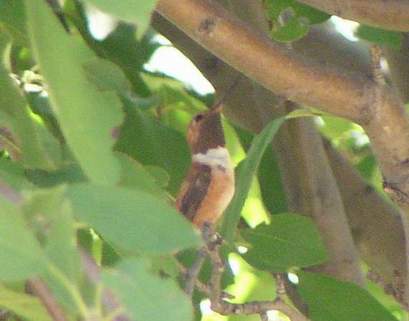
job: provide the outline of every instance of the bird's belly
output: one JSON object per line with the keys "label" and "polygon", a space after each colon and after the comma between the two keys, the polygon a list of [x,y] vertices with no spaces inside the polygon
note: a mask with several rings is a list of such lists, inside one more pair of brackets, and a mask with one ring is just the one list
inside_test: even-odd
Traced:
{"label": "bird's belly", "polygon": [[232,199],[234,192],[234,173],[232,169],[219,168],[217,167],[212,169],[212,179],[205,197],[201,203],[201,205],[193,219],[193,223],[199,227],[201,227],[205,222],[213,224],[218,220]]}

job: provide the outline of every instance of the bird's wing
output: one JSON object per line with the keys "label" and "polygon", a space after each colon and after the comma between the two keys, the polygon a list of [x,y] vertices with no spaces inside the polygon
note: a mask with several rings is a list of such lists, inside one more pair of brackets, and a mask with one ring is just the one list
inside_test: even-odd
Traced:
{"label": "bird's wing", "polygon": [[211,182],[211,170],[210,166],[206,165],[193,163],[186,180],[183,185],[180,193],[177,199],[176,205],[179,211],[192,221],[206,195]]}

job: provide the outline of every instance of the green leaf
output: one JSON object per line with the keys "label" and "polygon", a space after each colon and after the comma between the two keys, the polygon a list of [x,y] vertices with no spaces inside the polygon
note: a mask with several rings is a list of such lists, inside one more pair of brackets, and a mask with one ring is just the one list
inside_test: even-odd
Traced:
{"label": "green leaf", "polygon": [[139,110],[132,108],[126,108],[127,117],[121,129],[119,139],[115,149],[129,155],[140,162],[144,165],[154,165],[165,169],[170,176],[169,189],[171,193],[175,194],[179,189],[180,185],[183,180],[190,163],[190,153],[186,141],[182,135],[176,131],[163,125],[151,117]]}
{"label": "green leaf", "polygon": [[120,68],[116,65],[110,61],[98,58],[95,59],[84,64],[84,68],[87,76],[90,81],[93,82],[100,91],[115,91],[119,93],[123,93],[130,90],[131,86],[128,80]]}
{"label": "green leaf", "polygon": [[21,212],[16,206],[5,200],[0,195],[0,280],[5,281],[16,281],[26,279],[41,272],[44,267],[45,258],[37,241],[24,221]]}
{"label": "green leaf", "polygon": [[356,36],[360,38],[379,45],[385,45],[397,50],[400,49],[403,38],[402,33],[394,31],[386,30],[374,27],[361,24],[358,28],[356,32]]}
{"label": "green leaf", "polygon": [[131,83],[134,92],[143,97],[150,96],[150,89],[142,78],[140,73],[143,69],[144,64],[148,62],[151,56],[160,45],[155,41],[153,39],[153,33],[147,32],[139,41],[135,36],[135,27],[129,24],[120,23],[116,29],[105,39],[101,42],[98,43],[102,56],[120,66]]}
{"label": "green leaf", "polygon": [[23,189],[30,188],[31,184],[27,180],[25,176],[24,168],[17,163],[13,162],[8,159],[0,158],[0,176],[1,180],[15,190],[19,191]]}
{"label": "green leaf", "polygon": [[243,257],[252,265],[261,270],[267,270],[275,272],[284,272],[293,267],[305,267],[322,263],[327,259],[326,250],[321,240],[318,230],[310,219],[301,215],[291,214],[278,214],[272,216],[272,220],[270,225],[261,225],[254,229],[247,229],[242,231],[241,235],[249,244],[249,250]]}
{"label": "green leaf", "polygon": [[309,29],[309,25],[302,20],[297,17],[291,17],[284,25],[275,27],[271,32],[271,37],[275,40],[281,42],[290,42],[298,40],[304,37],[308,33]]}
{"label": "green leaf", "polygon": [[375,320],[390,321],[397,321],[395,317],[388,311],[365,290],[352,283],[339,281],[328,276],[306,272],[300,272],[298,290],[304,301],[308,307],[309,315],[312,321],[346,321],[371,321]]}
{"label": "green leaf", "polygon": [[25,172],[27,179],[37,186],[46,188],[53,187],[60,184],[67,183],[76,183],[85,182],[86,178],[83,173],[80,167],[76,164],[65,166],[55,171],[29,170]]}
{"label": "green leaf", "polygon": [[161,321],[165,318],[169,321],[192,321],[193,317],[193,310],[189,299],[172,279],[165,279],[150,273],[147,262],[141,259],[129,259],[120,263],[115,270],[102,272],[102,280],[105,285],[113,290],[125,307],[126,310],[132,319],[150,321]]}
{"label": "green leaf", "polygon": [[8,94],[6,95],[0,95],[0,112],[2,121],[2,125],[10,129],[12,138],[15,140],[15,150],[17,155],[21,154],[21,161],[24,166],[30,168],[53,169],[56,167],[58,160],[49,153],[45,146],[44,137],[48,134],[47,140],[52,144],[58,144],[49,133],[43,133],[44,136],[41,135],[41,125],[35,123],[31,116],[25,99],[17,86],[10,76],[8,71],[3,63],[6,58],[7,39],[0,32],[0,91]]}
{"label": "green leaf", "polygon": [[302,38],[307,34],[311,25],[321,23],[329,19],[330,15],[307,5],[298,2],[294,0],[267,0],[267,11],[273,23],[273,26],[271,35],[274,40],[282,42],[291,42]]}
{"label": "green leaf", "polygon": [[310,24],[318,24],[323,22],[329,19],[331,15],[307,5],[298,2],[294,0],[267,0],[267,9],[270,17],[273,21],[277,21],[280,15],[286,10],[290,9],[296,17],[302,17],[308,19],[307,22]]}
{"label": "green leaf", "polygon": [[109,185],[115,184],[119,178],[119,165],[111,150],[114,140],[112,134],[113,129],[120,124],[122,117],[119,98],[112,92],[101,92],[88,81],[84,69],[84,64],[95,59],[95,55],[80,39],[66,33],[44,1],[38,0],[31,0],[26,2],[29,35],[32,47],[41,70],[48,86],[48,92],[57,118],[67,142],[88,178],[97,183]]}
{"label": "green leaf", "polygon": [[156,2],[155,0],[141,0],[137,1],[131,0],[114,1],[108,0],[85,0],[86,2],[95,6],[101,10],[114,16],[120,19],[129,22],[138,24],[138,33],[141,35],[147,28],[149,24],[150,20],[150,16],[155,6]]}
{"label": "green leaf", "polygon": [[145,167],[127,155],[121,153],[117,153],[117,156],[121,165],[121,177],[119,185],[130,188],[134,188],[148,193],[163,200],[167,200],[167,195],[165,191],[157,184],[156,180]]}
{"label": "green leaf", "polygon": [[264,153],[267,148],[283,122],[284,122],[285,118],[277,118],[270,122],[263,130],[263,131],[254,138],[245,160],[241,164],[236,180],[236,187],[234,196],[224,214],[224,218],[221,232],[226,241],[230,242],[233,240],[237,225],[239,221],[242,209],[249,191],[253,176],[255,175]]}
{"label": "green leaf", "polygon": [[106,187],[87,184],[69,186],[67,195],[71,201],[74,214],[81,220],[89,224],[99,232],[103,238],[110,242],[124,252],[136,253],[145,252],[155,254],[172,253],[181,249],[200,245],[199,235],[193,229],[192,225],[179,213],[175,209],[151,195],[145,192],[117,187]]}
{"label": "green leaf", "polygon": [[0,3],[0,30],[1,32],[3,27],[9,34],[13,39],[14,44],[23,46],[27,46],[29,42],[28,39],[25,26],[25,18],[24,5],[23,0],[2,0]]}
{"label": "green leaf", "polygon": [[53,321],[38,298],[32,296],[27,294],[23,293],[16,292],[5,287],[0,284],[0,307],[7,310],[11,311],[17,315],[25,320],[34,321]]}
{"label": "green leaf", "polygon": [[45,253],[54,265],[64,272],[68,279],[76,279],[79,273],[79,258],[76,245],[75,246],[76,232],[75,223],[73,219],[69,205],[69,201],[65,197],[65,186],[60,186],[52,189],[40,189],[26,196],[26,200],[23,206],[25,217],[29,219],[30,225],[37,235],[37,238],[43,243]]}

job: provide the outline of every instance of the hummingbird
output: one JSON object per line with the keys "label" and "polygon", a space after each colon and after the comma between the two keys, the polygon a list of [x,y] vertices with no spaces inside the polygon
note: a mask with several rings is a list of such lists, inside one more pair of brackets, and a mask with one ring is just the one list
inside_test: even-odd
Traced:
{"label": "hummingbird", "polygon": [[222,106],[221,102],[216,104],[208,111],[200,113],[194,116],[189,125],[187,133],[187,141],[190,147],[192,158],[191,166],[181,188],[176,200],[176,206],[179,211],[196,226],[201,230],[205,224],[214,225],[222,215],[232,198],[234,193],[234,171],[228,150],[226,148],[220,113]]}

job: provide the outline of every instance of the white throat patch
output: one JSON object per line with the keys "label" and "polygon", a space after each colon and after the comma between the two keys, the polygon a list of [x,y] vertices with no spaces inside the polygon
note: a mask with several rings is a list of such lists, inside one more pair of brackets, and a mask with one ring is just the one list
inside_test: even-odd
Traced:
{"label": "white throat patch", "polygon": [[193,162],[197,162],[203,164],[211,166],[220,166],[224,168],[225,169],[230,169],[231,167],[230,157],[228,152],[226,148],[224,147],[218,146],[220,147],[210,149],[205,153],[198,153],[193,155],[192,158]]}

